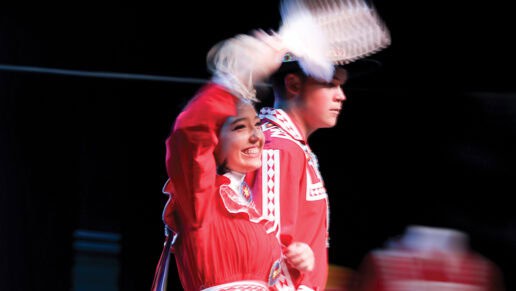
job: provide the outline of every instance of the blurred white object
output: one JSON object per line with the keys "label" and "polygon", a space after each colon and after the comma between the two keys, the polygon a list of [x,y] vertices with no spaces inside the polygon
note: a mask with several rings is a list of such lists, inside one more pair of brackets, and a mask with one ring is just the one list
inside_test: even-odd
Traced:
{"label": "blurred white object", "polygon": [[452,229],[413,225],[408,227],[400,241],[400,246],[408,250],[423,252],[465,252],[468,248],[468,236],[463,232]]}
{"label": "blurred white object", "polygon": [[282,38],[286,47],[296,58],[304,72],[310,76],[328,81],[333,77],[334,64],[346,64],[365,57],[385,48],[391,44],[390,33],[375,9],[363,0],[321,0],[317,1],[301,0],[282,0],[280,9],[282,21],[279,30],[279,34]]}
{"label": "blurred white object", "polygon": [[282,1],[280,11],[282,19],[282,23],[278,32],[282,39],[285,46],[298,62],[301,67],[306,74],[316,78],[329,81],[333,75],[334,65],[329,55],[330,49],[330,42],[328,36],[317,22],[314,14],[304,5],[303,1]]}
{"label": "blurred white object", "polygon": [[260,30],[256,30],[253,35],[240,34],[228,39],[222,41],[213,46],[207,54],[207,66],[213,75],[212,80],[230,90],[235,95],[244,100],[248,100],[257,101],[256,94],[255,85],[266,78],[281,66],[281,57],[286,51],[281,40],[277,34],[268,34]]}

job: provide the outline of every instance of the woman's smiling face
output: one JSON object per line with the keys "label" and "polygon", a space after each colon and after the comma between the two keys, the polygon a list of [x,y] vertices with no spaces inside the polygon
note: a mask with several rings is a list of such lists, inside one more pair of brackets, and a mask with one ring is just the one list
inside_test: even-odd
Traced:
{"label": "woman's smiling face", "polygon": [[219,134],[219,142],[215,151],[215,156],[218,166],[223,166],[230,170],[242,173],[246,173],[258,169],[261,165],[261,155],[264,143],[264,136],[261,127],[261,122],[252,104],[244,102],[239,102],[237,108],[237,112],[236,116],[229,117],[225,122]]}

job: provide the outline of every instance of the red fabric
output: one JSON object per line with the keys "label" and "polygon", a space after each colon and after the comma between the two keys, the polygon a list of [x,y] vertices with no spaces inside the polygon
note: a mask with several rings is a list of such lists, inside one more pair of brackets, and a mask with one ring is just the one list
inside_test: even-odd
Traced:
{"label": "red fabric", "polygon": [[[283,111],[266,108],[261,110],[264,132],[266,139],[261,170],[256,172],[253,176],[249,176],[248,180],[255,194],[255,200],[258,209],[262,209],[263,215],[275,222],[275,228],[279,229],[281,243],[286,246],[292,242],[304,242],[310,245],[315,254],[315,266],[312,272],[301,273],[293,268],[289,268],[289,274],[297,290],[301,284],[316,290],[324,290],[328,274],[328,251],[327,247],[328,231],[328,207],[327,194],[318,167],[317,160],[305,141],[300,136],[295,125],[290,120]],[[286,286],[289,282],[284,278],[280,278],[280,287]]]}
{"label": "red fabric", "polygon": [[[215,193],[216,165],[213,152],[218,142],[218,134],[227,117],[235,115],[238,99],[230,94],[218,85],[210,84],[201,89],[198,94],[194,97],[176,119],[172,133],[166,141],[167,152],[166,157],[166,164],[168,175],[172,182],[171,187],[177,203],[181,206],[178,210],[182,219],[182,226],[197,228],[202,224],[210,198]],[[165,218],[170,217],[170,213],[166,213]]]}
{"label": "red fabric", "polygon": [[368,254],[361,265],[358,290],[363,291],[394,291],[417,290],[436,290],[443,291],[447,290],[462,291],[500,291],[504,289],[498,268],[490,261],[475,253],[430,253],[424,254],[406,251],[378,251]]}
{"label": "red fabric", "polygon": [[166,164],[170,182],[164,190],[172,193],[163,215],[165,223],[179,233],[174,249],[175,258],[182,284],[185,290],[198,290],[212,286],[242,280],[258,280],[267,282],[273,264],[282,254],[277,240],[273,234],[266,234],[264,225],[251,222],[247,213],[230,213],[225,207],[220,195],[228,195],[223,191],[233,191],[228,187],[220,187],[230,183],[228,177],[216,175],[216,165],[213,153],[218,141],[217,136],[226,118],[235,114],[238,100],[218,85],[209,84],[198,93],[176,120],[173,131],[166,142],[167,152]]}

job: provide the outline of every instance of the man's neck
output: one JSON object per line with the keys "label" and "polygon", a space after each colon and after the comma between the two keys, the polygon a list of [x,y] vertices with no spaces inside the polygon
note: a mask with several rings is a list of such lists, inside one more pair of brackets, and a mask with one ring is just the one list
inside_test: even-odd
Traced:
{"label": "man's neck", "polygon": [[290,117],[292,121],[296,126],[305,141],[307,141],[309,136],[315,131],[308,128],[303,116],[304,115],[294,108],[288,107],[281,107],[278,109],[281,109]]}

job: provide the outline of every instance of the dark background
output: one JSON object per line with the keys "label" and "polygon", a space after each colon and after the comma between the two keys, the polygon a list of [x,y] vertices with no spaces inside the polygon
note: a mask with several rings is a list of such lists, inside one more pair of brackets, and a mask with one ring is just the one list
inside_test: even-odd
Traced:
{"label": "dark background", "polygon": [[[348,100],[336,128],[317,131],[309,141],[317,155],[331,198],[331,263],[355,269],[368,251],[382,246],[386,240],[402,233],[407,224],[420,224],[461,229],[469,234],[471,247],[496,263],[503,272],[507,289],[516,291],[516,219],[511,195],[515,192],[516,156],[516,117],[515,46],[512,42],[515,18],[509,4],[502,1],[451,3],[447,1],[374,1],[392,34],[392,46],[371,57],[383,64],[373,72],[352,78],[344,87]],[[163,236],[161,213],[166,197],[160,193],[166,178],[164,164],[164,143],[176,114],[201,84],[71,76],[56,74],[21,72],[3,68],[0,72],[0,201],[1,290],[70,290],[73,283],[70,273],[74,263],[73,232],[79,228],[120,234],[118,290],[148,290],[161,249]],[[238,33],[246,33],[255,28],[277,29],[279,21],[278,1],[243,2],[93,1],[21,3],[0,9],[0,64],[91,71],[114,72],[206,79],[205,54],[214,43]],[[265,105],[271,99],[265,88],[261,93]]]}

